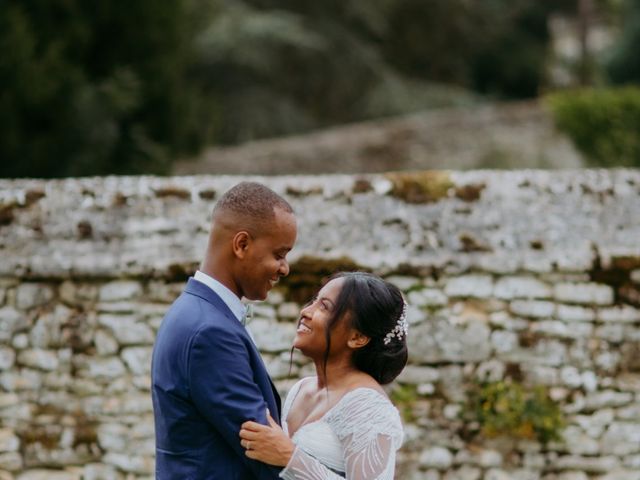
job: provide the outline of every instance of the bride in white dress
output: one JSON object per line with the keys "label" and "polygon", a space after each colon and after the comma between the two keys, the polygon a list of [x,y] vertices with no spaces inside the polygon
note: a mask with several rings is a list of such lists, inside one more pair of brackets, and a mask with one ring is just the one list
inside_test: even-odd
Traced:
{"label": "bride in white dress", "polygon": [[314,361],[317,375],[300,380],[291,389],[284,403],[282,429],[270,417],[268,426],[253,422],[244,423],[239,437],[248,457],[284,468],[279,477],[289,480],[393,480],[396,452],[402,444],[403,431],[399,414],[380,386],[390,382],[401,372],[407,361],[406,336],[407,332],[406,305],[398,288],[376,276],[365,273],[338,273],[322,288],[315,299],[301,311],[294,346]]}

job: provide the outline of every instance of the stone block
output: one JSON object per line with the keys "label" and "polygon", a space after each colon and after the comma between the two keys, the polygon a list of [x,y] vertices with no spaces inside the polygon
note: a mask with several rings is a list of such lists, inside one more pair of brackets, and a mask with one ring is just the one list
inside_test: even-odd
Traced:
{"label": "stone block", "polygon": [[103,329],[98,329],[95,334],[94,343],[98,355],[103,356],[108,356],[116,353],[119,349],[119,345],[117,339],[110,332]]}
{"label": "stone block", "polygon": [[494,312],[489,315],[489,320],[491,325],[502,328],[506,330],[513,331],[520,331],[525,330],[529,328],[529,321],[525,319],[514,317],[510,315],[506,312]]}
{"label": "stone block", "polygon": [[585,398],[585,409],[592,411],[610,407],[622,407],[631,403],[634,398],[634,394],[627,392],[619,392],[612,390],[605,390],[596,392],[588,394]]}
{"label": "stone block", "polygon": [[431,288],[426,288],[424,289],[411,291],[408,295],[407,302],[414,307],[440,307],[448,305],[448,299],[442,290]]}
{"label": "stone block", "polygon": [[480,362],[476,370],[475,374],[477,379],[482,382],[485,381],[491,382],[495,382],[503,379],[505,375],[506,369],[505,363],[494,359],[492,359],[484,362]]}
{"label": "stone block", "polygon": [[507,470],[492,468],[485,472],[484,480],[539,480],[540,476],[540,473],[534,470],[522,469],[513,469]]}
{"label": "stone block", "polygon": [[389,282],[398,287],[401,291],[406,292],[420,287],[422,283],[421,279],[417,277],[397,275],[393,275],[385,278],[385,280]]}
{"label": "stone block", "polygon": [[503,330],[496,330],[491,333],[491,343],[493,348],[496,352],[503,353],[510,352],[516,350],[519,346],[519,342],[518,335],[514,332]]}
{"label": "stone block", "polygon": [[124,346],[135,345],[152,345],[155,339],[155,335],[152,329],[146,324],[137,321],[137,317],[132,315],[119,315],[103,314],[98,316],[98,320],[99,324],[108,327],[118,341],[120,345]]}
{"label": "stone block", "polygon": [[299,368],[295,363],[290,364],[288,358],[282,358],[282,355],[275,355],[263,354],[262,357],[268,372],[272,379],[277,380],[288,378],[290,375],[296,377],[298,376]]}
{"label": "stone block", "polygon": [[78,472],[48,469],[34,469],[32,470],[28,470],[20,474],[16,478],[16,480],[81,480],[81,474]]}
{"label": "stone block", "polygon": [[447,449],[442,447],[434,446],[422,451],[419,457],[419,462],[422,467],[438,469],[439,470],[446,470],[450,468],[453,462],[453,454]]}
{"label": "stone block", "polygon": [[562,302],[593,305],[609,305],[613,303],[614,298],[614,294],[613,290],[610,286],[596,283],[560,283],[555,285],[554,290],[554,295],[555,299]]}
{"label": "stone block", "polygon": [[[564,472],[554,476],[552,480],[590,480],[587,474],[583,472],[575,471],[570,471],[568,472]],[[548,477],[544,477],[543,480],[544,480]]]}
{"label": "stone block", "polygon": [[121,480],[122,476],[118,472],[116,468],[110,465],[99,463],[90,463],[83,466],[82,480]]}
{"label": "stone block", "polygon": [[100,447],[105,451],[123,453],[127,453],[129,446],[129,427],[121,424],[113,423],[103,423],[97,427],[97,437]]}
{"label": "stone block", "polygon": [[277,318],[283,320],[290,319],[288,320],[294,319],[298,319],[301,311],[301,307],[297,303],[291,302],[286,302],[279,305],[277,312]]}
{"label": "stone block", "polygon": [[608,322],[631,323],[640,322],[640,310],[627,305],[621,307],[601,308],[597,310],[597,319],[604,322]]}
{"label": "stone block", "polygon": [[549,367],[547,366],[537,365],[531,361],[521,366],[525,379],[532,384],[539,385],[554,386],[559,384],[559,373],[557,368]]}
{"label": "stone block", "polygon": [[6,306],[0,309],[0,342],[5,343],[9,342],[15,333],[26,329],[31,325],[27,317],[27,316],[10,306]]}
{"label": "stone block", "polygon": [[520,277],[505,277],[498,280],[495,285],[494,290],[494,295],[498,298],[508,300],[519,298],[526,299],[543,299],[550,298],[552,294],[552,290],[548,285],[533,277],[528,277],[522,276]]}
{"label": "stone block", "polygon": [[7,471],[17,472],[23,468],[23,461],[22,457],[19,452],[6,452],[4,453],[0,453],[0,480],[12,480],[15,478],[10,474]]}
{"label": "stone block", "polygon": [[446,284],[444,292],[448,297],[475,298],[489,298],[493,292],[493,280],[491,276],[487,275],[467,275],[449,279]]}
{"label": "stone block", "polygon": [[65,303],[71,306],[82,306],[88,303],[94,302],[98,296],[98,289],[96,285],[88,283],[77,283],[70,280],[65,280],[60,286],[58,291],[61,300]]}
{"label": "stone block", "polygon": [[509,306],[509,310],[514,314],[520,316],[534,318],[551,318],[555,311],[555,304],[549,301],[537,300],[513,300]]}
{"label": "stone block", "polygon": [[615,422],[608,426],[608,427],[601,440],[601,445],[600,452],[606,454],[612,454],[617,456],[621,456],[640,453],[640,423],[622,422]]}
{"label": "stone block", "polygon": [[255,319],[246,327],[251,333],[255,343],[261,351],[276,353],[291,350],[297,327],[294,323],[274,322],[261,319]]}
{"label": "stone block", "polygon": [[0,428],[0,452],[15,452],[19,450],[20,446],[20,439],[16,436],[14,430],[7,428]]}
{"label": "stone block", "polygon": [[109,302],[125,300],[130,300],[139,297],[142,293],[142,286],[137,281],[127,281],[124,280],[120,281],[113,281],[102,286],[99,291],[99,300],[103,302]]}
{"label": "stone block", "polygon": [[14,369],[0,373],[0,384],[5,390],[10,392],[23,391],[36,391],[40,389],[42,385],[42,374],[34,370],[26,368],[22,368],[18,370]]}
{"label": "stone block", "polygon": [[624,458],[624,467],[630,469],[638,471],[640,471],[640,455],[629,455]]}
{"label": "stone block", "polygon": [[[264,302],[253,303],[253,318],[261,318],[273,321],[277,321],[277,316],[276,309],[272,306]],[[298,318],[297,314],[294,318]],[[298,307],[298,314],[300,309]]]}
{"label": "stone block", "polygon": [[623,341],[627,336],[627,330],[625,325],[621,324],[606,324],[597,327],[594,333],[594,337],[601,339],[614,343],[619,343]]}
{"label": "stone block", "polygon": [[397,382],[415,384],[428,383],[432,383],[438,381],[440,377],[440,373],[438,369],[424,366],[413,365],[409,364],[404,369],[397,378]]}
{"label": "stone block", "polygon": [[598,441],[587,434],[579,427],[575,426],[569,426],[563,430],[562,436],[568,452],[575,455],[597,455],[600,451],[600,444]]}
{"label": "stone block", "polygon": [[21,310],[26,310],[46,304],[54,298],[54,291],[49,285],[42,283],[22,283],[16,289],[16,307]]}
{"label": "stone block", "polygon": [[577,306],[560,304],[562,305],[557,305],[556,314],[557,319],[564,322],[593,322],[596,318],[594,309]]}
{"label": "stone block", "polygon": [[130,454],[107,452],[102,459],[105,464],[114,466],[125,472],[129,472],[135,474],[150,475],[154,472],[155,464],[153,457],[144,457],[128,453]]}
{"label": "stone block", "polygon": [[475,322],[460,326],[454,325],[443,319],[434,319],[434,321],[413,326],[408,337],[409,354],[412,362],[425,364],[447,362],[469,362],[486,360],[491,353],[490,330],[487,325],[481,322]]}
{"label": "stone block", "polygon": [[134,375],[150,375],[151,371],[151,367],[152,347],[129,347],[123,349],[121,353],[122,358],[129,369]]}
{"label": "stone block", "polygon": [[87,375],[89,378],[108,379],[112,379],[119,378],[126,373],[126,369],[123,363],[120,359],[113,357],[106,358],[89,358],[86,365],[87,371]]}
{"label": "stone block", "polygon": [[539,321],[531,323],[531,331],[540,334],[551,337],[555,337],[567,339],[571,339],[586,338],[590,336],[593,330],[593,326],[590,324],[581,323],[571,324],[559,321],[547,320],[545,321]]}
{"label": "stone block", "polygon": [[14,364],[16,356],[14,350],[8,347],[0,346],[0,370],[9,370]]}
{"label": "stone block", "polygon": [[554,467],[561,470],[580,470],[589,473],[604,473],[619,468],[620,464],[620,459],[614,456],[607,456],[591,457],[575,455],[560,456],[554,463]]}
{"label": "stone block", "polygon": [[447,471],[444,475],[443,480],[480,480],[482,475],[482,470],[478,468],[465,465],[454,470]]}
{"label": "stone block", "polygon": [[17,357],[17,362],[24,366],[47,371],[53,371],[57,369],[60,364],[57,351],[53,350],[32,349],[30,350],[26,350],[20,351]]}
{"label": "stone block", "polygon": [[26,349],[29,345],[29,336],[25,333],[17,333],[13,338],[11,342],[12,347],[16,350],[21,350]]}
{"label": "stone block", "polygon": [[596,480],[637,480],[640,478],[638,470],[634,469],[627,470],[623,469],[617,469],[597,478]]}

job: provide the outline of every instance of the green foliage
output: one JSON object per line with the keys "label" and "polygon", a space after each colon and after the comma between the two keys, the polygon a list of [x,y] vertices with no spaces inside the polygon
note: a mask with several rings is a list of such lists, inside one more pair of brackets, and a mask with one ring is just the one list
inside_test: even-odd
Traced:
{"label": "green foliage", "polygon": [[390,398],[393,403],[399,410],[403,419],[407,422],[412,423],[416,421],[416,417],[413,408],[414,405],[419,398],[419,394],[417,392],[417,386],[409,384],[405,384],[403,385],[399,385],[391,391]]}
{"label": "green foliage", "polygon": [[592,165],[605,167],[620,166],[640,167],[640,87],[626,87],[617,89],[589,89],[556,93],[548,98],[548,102],[554,115],[555,121],[559,129],[567,133]]}
{"label": "green foliage", "polygon": [[169,158],[180,152],[194,148],[202,141],[192,119],[202,104],[197,98],[197,88],[186,88],[186,67],[189,60],[188,12],[184,0],[169,0],[159,3],[148,0],[132,2],[81,2],[76,0],[44,2],[7,0],[0,11],[0,116],[0,176],[32,176],[55,177],[92,174],[162,172],[167,170]]}
{"label": "green foliage", "polygon": [[399,0],[394,2],[389,14],[389,27],[384,44],[387,59],[401,70],[409,74],[430,80],[467,86],[477,91],[501,97],[522,98],[535,96],[544,80],[545,66],[549,47],[548,17],[551,12],[568,8],[565,2],[518,0],[488,0],[480,2],[469,2],[465,0]]}
{"label": "green foliage", "polygon": [[625,0],[622,19],[624,19],[622,32],[615,46],[612,54],[607,65],[608,72],[612,80],[616,83],[623,83],[640,82],[640,56],[638,53],[640,50],[640,0]]}
{"label": "green foliage", "polygon": [[511,436],[516,438],[535,439],[543,443],[561,440],[561,431],[566,424],[561,410],[558,405],[549,398],[547,391],[544,387],[540,386],[529,389],[511,380],[479,384],[471,393],[463,415],[477,421],[480,426],[480,433],[488,437],[494,437],[504,435]]}
{"label": "green foliage", "polygon": [[[317,2],[284,0],[168,0],[108,1],[52,0],[48,2],[5,0],[0,12],[0,176],[60,177],[73,175],[169,172],[171,159],[192,154],[207,143],[230,144],[361,120],[439,107],[480,103],[482,94],[504,99],[536,96],[542,85],[549,45],[548,18],[554,11],[574,12],[576,0],[487,0],[479,3],[466,0],[350,0]],[[632,27],[620,61],[626,68],[637,63],[635,33]]]}

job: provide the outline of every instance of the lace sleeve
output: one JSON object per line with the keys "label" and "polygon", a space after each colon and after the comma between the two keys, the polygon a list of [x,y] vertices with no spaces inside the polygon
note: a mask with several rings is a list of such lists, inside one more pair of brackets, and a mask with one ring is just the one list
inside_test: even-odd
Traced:
{"label": "lace sleeve", "polygon": [[398,412],[384,396],[372,389],[360,388],[348,393],[327,415],[326,420],[339,438],[343,448],[346,471],[344,477],[334,472],[306,453],[300,447],[296,449],[287,467],[279,475],[286,480],[335,480],[339,479],[356,480],[393,480],[395,468],[396,451],[402,444],[402,427]]}

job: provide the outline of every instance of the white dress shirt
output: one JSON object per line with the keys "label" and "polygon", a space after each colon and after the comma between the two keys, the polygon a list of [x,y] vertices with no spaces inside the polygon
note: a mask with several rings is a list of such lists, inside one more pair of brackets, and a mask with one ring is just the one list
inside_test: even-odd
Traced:
{"label": "white dress shirt", "polygon": [[198,270],[194,275],[194,279],[206,285],[218,295],[229,308],[236,318],[241,321],[245,314],[247,308],[231,290],[217,280],[206,274]]}

